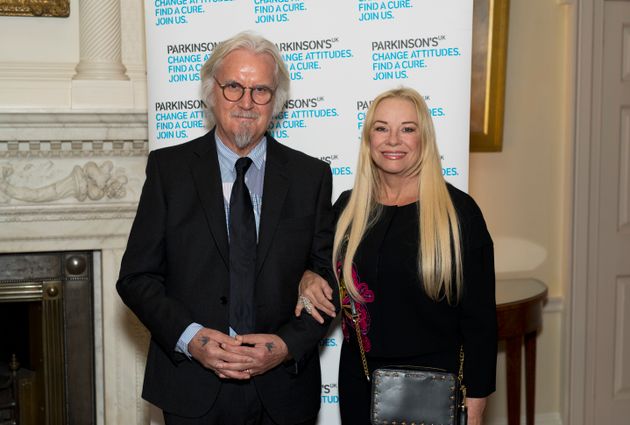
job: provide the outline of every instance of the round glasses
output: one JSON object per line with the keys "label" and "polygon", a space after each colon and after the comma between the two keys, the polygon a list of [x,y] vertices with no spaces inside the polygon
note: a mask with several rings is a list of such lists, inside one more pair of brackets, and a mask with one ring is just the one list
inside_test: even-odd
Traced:
{"label": "round glasses", "polygon": [[225,99],[231,102],[237,102],[243,98],[246,89],[250,90],[250,95],[253,102],[258,105],[266,105],[273,99],[274,90],[266,86],[245,87],[238,83],[239,82],[232,81],[222,84],[215,78],[214,78],[217,84],[222,90],[223,95]]}

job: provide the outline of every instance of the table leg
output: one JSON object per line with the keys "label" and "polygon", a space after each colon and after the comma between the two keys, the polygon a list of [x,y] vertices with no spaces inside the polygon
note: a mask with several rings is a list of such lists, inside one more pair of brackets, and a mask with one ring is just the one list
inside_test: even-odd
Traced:
{"label": "table leg", "polygon": [[526,392],[526,425],[534,425],[535,405],[535,391],[536,369],[536,331],[525,335],[525,370]]}
{"label": "table leg", "polygon": [[515,337],[506,339],[506,360],[507,392],[508,416],[508,425],[520,425],[520,406],[521,398],[520,394],[521,388],[521,369],[522,337]]}

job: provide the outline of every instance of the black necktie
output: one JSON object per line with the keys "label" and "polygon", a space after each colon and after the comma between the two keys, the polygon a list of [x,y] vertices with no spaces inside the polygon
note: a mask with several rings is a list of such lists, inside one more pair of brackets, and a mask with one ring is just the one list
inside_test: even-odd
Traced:
{"label": "black necktie", "polygon": [[252,163],[251,159],[246,156],[237,160],[235,165],[236,173],[236,179],[232,188],[230,200],[229,226],[230,246],[230,308],[229,312],[230,326],[239,334],[251,333],[254,329],[254,288],[257,239],[253,207],[249,192],[245,182],[245,174]]}

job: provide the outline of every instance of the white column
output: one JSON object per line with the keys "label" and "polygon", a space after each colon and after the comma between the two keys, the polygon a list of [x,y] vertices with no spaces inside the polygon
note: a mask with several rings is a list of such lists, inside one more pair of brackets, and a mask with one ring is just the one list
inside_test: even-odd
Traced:
{"label": "white column", "polygon": [[120,11],[120,0],[80,0],[79,4],[80,52],[80,61],[76,69],[77,73],[72,82],[72,109],[131,109],[135,108],[133,86],[127,75],[122,62]]}
{"label": "white column", "polygon": [[77,74],[73,79],[78,80],[127,80],[128,78],[125,74],[125,69],[122,64],[120,20],[120,4],[118,0],[81,0],[79,5],[80,23],[80,62],[77,67]]}

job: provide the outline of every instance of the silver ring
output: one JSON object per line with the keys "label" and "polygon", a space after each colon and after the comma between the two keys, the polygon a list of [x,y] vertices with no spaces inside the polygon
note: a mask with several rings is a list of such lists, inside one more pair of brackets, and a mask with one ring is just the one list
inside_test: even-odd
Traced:
{"label": "silver ring", "polygon": [[311,302],[308,298],[304,296],[300,296],[299,299],[307,313],[310,314],[311,314],[312,310],[312,306],[313,307]]}

